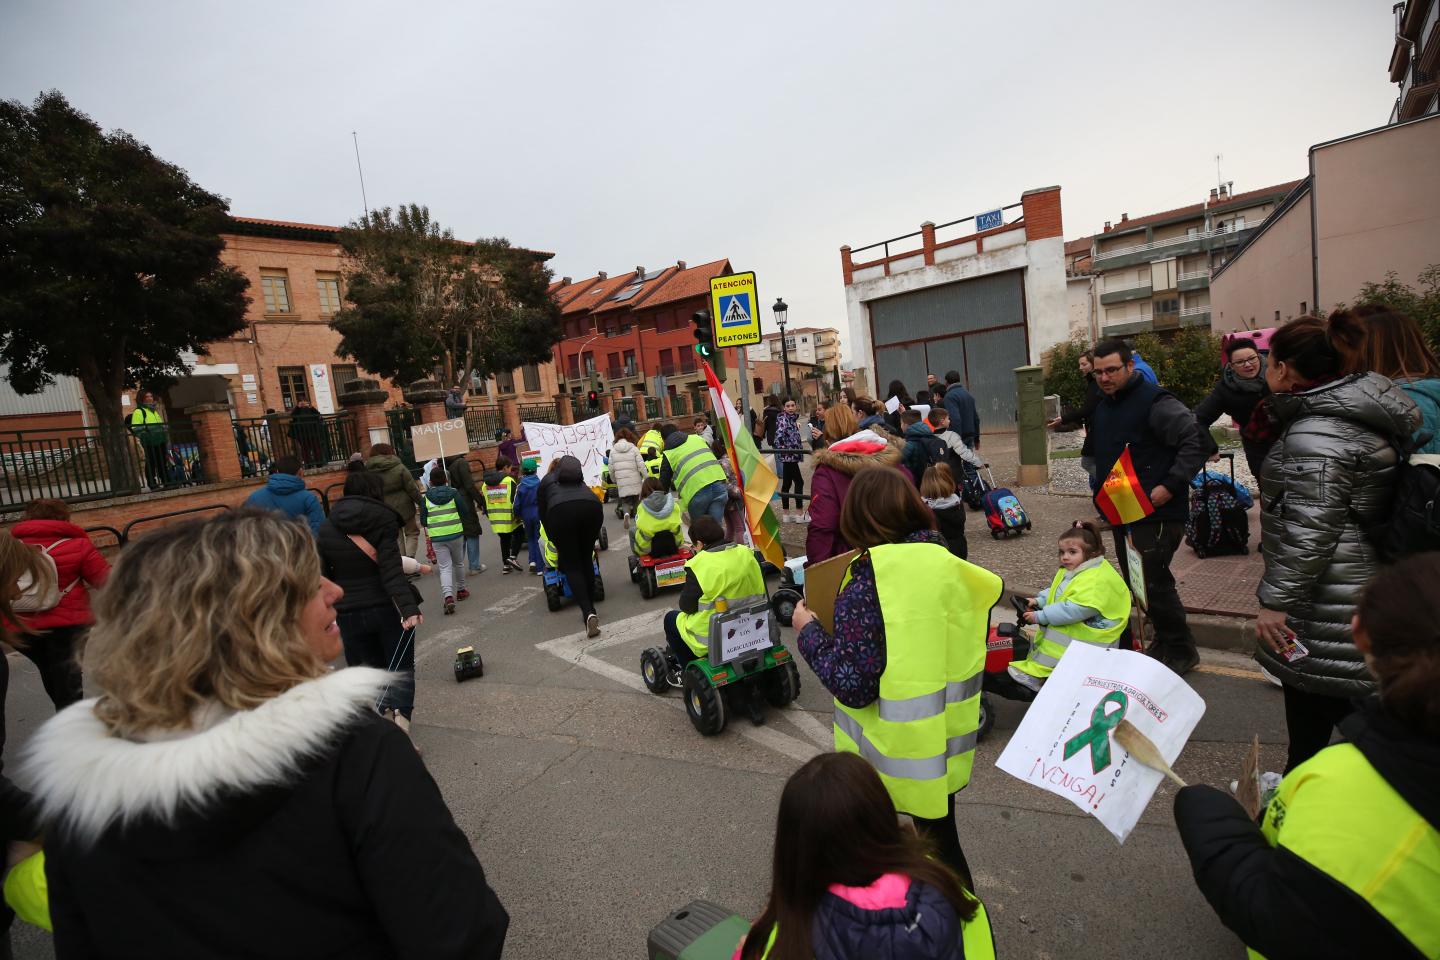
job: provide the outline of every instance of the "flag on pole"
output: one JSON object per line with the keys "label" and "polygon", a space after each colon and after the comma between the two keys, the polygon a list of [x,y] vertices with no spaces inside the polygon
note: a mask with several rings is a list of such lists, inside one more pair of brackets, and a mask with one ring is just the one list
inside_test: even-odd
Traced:
{"label": "flag on pole", "polygon": [[779,486],[778,479],[769,462],[761,455],[743,421],[708,363],[703,363],[711,404],[725,438],[729,458],[742,491],[746,512],[748,530],[753,546],[760,550],[765,559],[778,568],[784,566],[784,553],[779,538],[780,526],[771,507],[771,501]]}
{"label": "flag on pole", "polygon": [[1113,525],[1134,523],[1154,513],[1155,509],[1142,485],[1134,468],[1128,443],[1093,500],[1108,521]]}

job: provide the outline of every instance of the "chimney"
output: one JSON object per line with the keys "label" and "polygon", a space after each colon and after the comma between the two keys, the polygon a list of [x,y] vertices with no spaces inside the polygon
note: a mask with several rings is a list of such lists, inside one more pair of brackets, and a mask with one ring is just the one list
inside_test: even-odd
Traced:
{"label": "chimney", "polygon": [[1217,202],[1218,196],[1218,188],[1211,188],[1209,196],[1209,202],[1213,204],[1213,203]]}
{"label": "chimney", "polygon": [[676,260],[676,266],[682,270],[687,269],[687,265],[686,261],[682,260]]}
{"label": "chimney", "polygon": [[1107,220],[1104,224],[1104,232],[1108,232],[1112,230],[1112,222]]}
{"label": "chimney", "polygon": [[1228,182],[1220,185],[1219,190],[1219,199],[1223,200],[1228,199],[1230,192],[1230,188],[1231,184]]}
{"label": "chimney", "polygon": [[1122,213],[1121,221],[1120,219],[1121,224],[1128,222],[1128,213]]}
{"label": "chimney", "polygon": [[573,282],[572,278],[568,276],[564,276],[561,280],[562,285],[567,286],[572,284]]}
{"label": "chimney", "polygon": [[602,280],[608,279],[608,274],[604,271],[600,271],[598,274],[598,279],[604,281]]}
{"label": "chimney", "polygon": [[637,266],[635,269],[636,274],[638,279],[644,277],[646,273],[644,266]]}

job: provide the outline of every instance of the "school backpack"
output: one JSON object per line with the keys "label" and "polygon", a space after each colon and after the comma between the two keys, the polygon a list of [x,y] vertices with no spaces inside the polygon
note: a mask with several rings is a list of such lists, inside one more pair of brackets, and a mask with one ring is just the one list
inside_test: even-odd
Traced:
{"label": "school backpack", "polygon": [[28,614],[42,613],[54,609],[79,582],[79,578],[61,590],[59,586],[58,570],[51,554],[52,549],[72,538],[63,538],[42,549],[37,560],[44,571],[43,582],[38,582],[28,571],[16,580],[20,596],[11,604],[15,613]]}
{"label": "school backpack", "polygon": [[1021,535],[1025,531],[1031,529],[1032,524],[1016,496],[1007,488],[994,488],[993,474],[987,468],[989,490],[983,494],[982,503],[988,527],[993,538],[997,540],[1012,535]]}
{"label": "school backpack", "polygon": [[1243,501],[1238,492],[1245,489],[1234,480],[1234,454],[1224,454],[1230,465],[1230,476],[1226,477],[1211,471],[1204,471],[1193,481],[1188,514],[1185,525],[1185,541],[1199,557],[1248,554],[1249,520],[1245,501],[1250,500],[1247,490]]}
{"label": "school backpack", "polygon": [[1383,561],[1391,562],[1416,553],[1440,550],[1440,454],[1411,454],[1402,457],[1393,494],[1391,513],[1386,521],[1369,526],[1366,532]]}

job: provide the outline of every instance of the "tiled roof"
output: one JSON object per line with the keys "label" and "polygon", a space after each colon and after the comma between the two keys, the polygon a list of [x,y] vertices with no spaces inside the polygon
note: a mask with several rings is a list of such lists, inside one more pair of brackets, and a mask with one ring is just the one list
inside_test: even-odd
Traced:
{"label": "tiled roof", "polygon": [[668,304],[699,296],[708,296],[710,288],[709,281],[715,277],[726,275],[730,269],[730,262],[728,258],[674,272],[653,294],[649,295],[639,309],[645,309]]}
{"label": "tiled roof", "polygon": [[[680,270],[673,265],[660,271],[652,279],[641,284],[640,290],[623,300],[610,299],[595,308],[592,312],[597,313],[617,312],[627,309],[639,309],[650,295],[663,286],[668,279]],[[615,294],[618,295],[633,284],[628,284]]]}
{"label": "tiled roof", "polygon": [[[1201,215],[1206,210],[1206,203],[1202,202],[1115,223],[1112,230],[1100,234],[1107,237],[1126,233],[1136,228],[1184,217]],[[1218,202],[1210,208],[1216,210],[1226,210],[1271,195],[1279,197],[1289,193],[1300,181],[1296,180],[1230,196],[1222,202]]]}
{"label": "tiled roof", "polygon": [[[300,231],[325,234],[327,240],[334,241],[338,232],[343,228],[332,225],[326,225],[230,215],[229,219],[238,226],[243,227],[248,226],[286,231]],[[554,257],[555,253],[516,247],[518,251],[531,253],[543,260],[548,260]]]}
{"label": "tiled roof", "polygon": [[556,284],[552,284],[550,291],[552,298],[562,307],[599,281],[601,277],[597,276],[566,284],[562,281]]}
{"label": "tiled roof", "polygon": [[580,313],[592,310],[636,277],[634,270],[616,277],[608,278],[592,285],[564,305],[561,310],[562,315]]}

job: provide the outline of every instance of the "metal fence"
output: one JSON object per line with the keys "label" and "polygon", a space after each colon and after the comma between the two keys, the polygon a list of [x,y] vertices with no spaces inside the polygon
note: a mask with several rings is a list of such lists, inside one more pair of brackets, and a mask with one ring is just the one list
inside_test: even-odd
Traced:
{"label": "metal fence", "polygon": [[386,410],[386,419],[391,445],[407,468],[417,475],[421,467],[414,458],[413,443],[410,428],[421,423],[419,411],[415,407],[401,404]]}
{"label": "metal fence", "polygon": [[670,396],[670,405],[673,416],[683,416],[689,414],[689,395],[678,393]]}
{"label": "metal fence", "polygon": [[144,441],[123,431],[106,444],[98,428],[82,427],[0,432],[0,506],[18,506],[37,498],[55,498],[70,501],[90,500],[131,493],[177,487],[207,482],[192,424],[178,421],[151,428]]}
{"label": "metal fence", "polygon": [[244,476],[261,475],[270,471],[272,462],[288,454],[297,457],[305,467],[319,467],[335,461],[343,461],[360,448],[353,416],[348,413],[303,418],[298,421],[287,415],[273,415],[261,418],[238,418],[232,421],[237,454]]}
{"label": "metal fence", "polygon": [[495,405],[467,404],[464,417],[468,439],[472,444],[495,441],[497,432],[504,424],[500,407]]}
{"label": "metal fence", "polygon": [[663,410],[660,398],[649,396],[644,397],[645,417],[649,419],[657,418],[663,416]]}
{"label": "metal fence", "polygon": [[523,404],[519,406],[519,414],[522,421],[552,423],[560,423],[554,402],[548,404]]}

